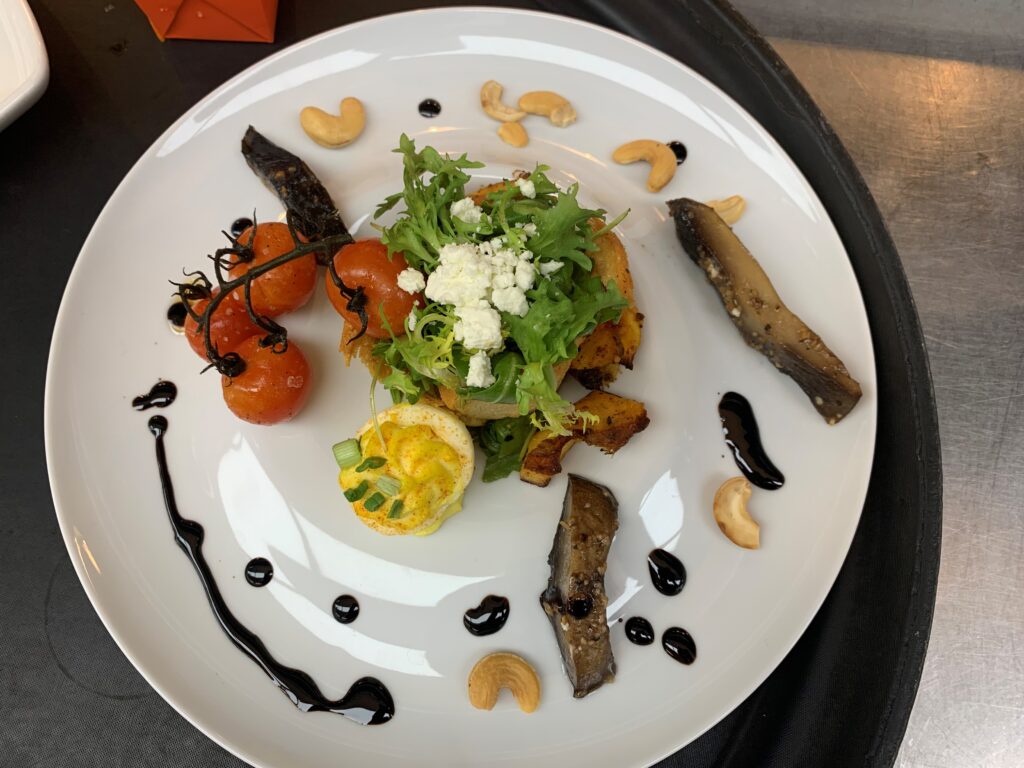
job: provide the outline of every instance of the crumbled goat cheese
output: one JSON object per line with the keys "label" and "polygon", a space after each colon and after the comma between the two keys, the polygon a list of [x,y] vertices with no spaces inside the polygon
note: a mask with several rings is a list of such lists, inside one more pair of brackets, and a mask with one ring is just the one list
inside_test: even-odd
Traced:
{"label": "crumbled goat cheese", "polygon": [[535,198],[536,195],[535,184],[528,179],[524,178],[515,179],[515,183],[524,197],[531,199]]}
{"label": "crumbled goat cheese", "polygon": [[428,299],[443,304],[450,304],[457,307],[474,306],[481,300],[485,299],[490,288],[493,271],[490,263],[482,258],[478,249],[474,244],[444,244],[439,253],[439,265],[429,276],[426,282],[425,294]]}
{"label": "crumbled goat cheese", "polygon": [[523,225],[522,230],[524,234],[528,237],[534,237],[537,233],[537,227],[534,223],[530,222]]}
{"label": "crumbled goat cheese", "polygon": [[468,374],[466,380],[466,386],[482,388],[492,385],[495,381],[495,377],[492,373],[490,359],[485,352],[479,351],[470,357]]}
{"label": "crumbled goat cheese", "polygon": [[524,292],[533,287],[534,282],[536,275],[536,269],[530,261],[521,259],[515,268],[515,281],[518,288]]}
{"label": "crumbled goat cheese", "polygon": [[397,280],[398,286],[404,291],[411,294],[416,294],[423,291],[426,283],[423,274],[414,268],[408,267],[399,274]]}
{"label": "crumbled goat cheese", "polygon": [[481,301],[474,307],[464,306],[455,308],[456,321],[454,325],[454,340],[461,342],[466,348],[474,350],[494,350],[502,348],[501,319],[497,311],[485,301]]}
{"label": "crumbled goat cheese", "polygon": [[452,203],[450,210],[452,217],[457,218],[466,223],[477,224],[481,222],[482,216],[482,208],[474,203],[471,198],[467,197]]}
{"label": "crumbled goat cheese", "polygon": [[542,275],[548,276],[556,272],[564,266],[564,262],[560,261],[552,261],[547,261],[539,262],[539,270]]}
{"label": "crumbled goat cheese", "polygon": [[513,286],[514,287],[501,288],[497,289],[492,292],[492,303],[496,309],[521,317],[525,316],[528,310],[528,303],[524,292],[521,288]]}

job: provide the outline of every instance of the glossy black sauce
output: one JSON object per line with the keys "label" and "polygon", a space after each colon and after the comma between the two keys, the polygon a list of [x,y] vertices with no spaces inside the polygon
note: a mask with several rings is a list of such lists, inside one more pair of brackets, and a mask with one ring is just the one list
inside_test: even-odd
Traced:
{"label": "glossy black sauce", "polygon": [[662,594],[672,596],[679,594],[685,585],[687,576],[685,568],[679,559],[672,554],[662,549],[655,549],[648,554],[648,569],[655,588]]}
{"label": "glossy black sauce", "polygon": [[420,115],[427,118],[433,118],[439,115],[441,111],[441,105],[436,99],[428,98],[422,101],[418,106],[418,110]]}
{"label": "glossy black sauce", "polygon": [[636,645],[644,646],[652,644],[655,639],[655,635],[653,627],[647,619],[637,616],[629,618],[625,625],[626,638]]}
{"label": "glossy black sauce", "polygon": [[385,724],[395,716],[394,701],[386,687],[379,681],[370,677],[361,678],[354,682],[346,694],[338,700],[327,699],[307,673],[281,664],[270,653],[260,638],[240,622],[226,605],[202,551],[204,529],[199,523],[182,517],[177,507],[165,451],[164,438],[169,425],[167,419],[160,415],[149,418],[148,426],[156,441],[156,455],[165,505],[177,543],[189,558],[199,578],[215,616],[230,640],[259,666],[285,694],[294,705],[304,712],[325,711],[336,713],[363,725]]}
{"label": "glossy black sauce", "polygon": [[496,633],[504,626],[509,616],[510,608],[509,600],[504,596],[487,595],[477,607],[468,609],[464,614],[463,623],[466,629],[472,634],[478,636],[484,636]]}
{"label": "glossy black sauce", "polygon": [[662,644],[665,651],[675,660],[686,665],[692,664],[696,658],[697,652],[694,640],[690,633],[680,627],[671,627],[662,634]]}
{"label": "glossy black sauce", "polygon": [[146,394],[135,397],[132,401],[132,407],[138,411],[143,411],[153,407],[164,408],[170,406],[176,398],[177,394],[177,387],[173,382],[162,380],[154,384],[150,391]]}
{"label": "glossy black sauce", "polygon": [[571,597],[568,602],[567,611],[571,616],[577,619],[582,619],[587,617],[590,613],[593,607],[593,602],[590,596],[583,596]]}
{"label": "glossy black sauce", "polygon": [[167,319],[173,331],[177,333],[182,333],[184,328],[185,323],[187,316],[187,311],[185,305],[182,301],[175,301],[167,308]]}
{"label": "glossy black sauce", "polygon": [[246,217],[240,217],[231,224],[230,232],[233,237],[237,238],[247,229],[253,225],[253,221]]}
{"label": "glossy black sauce", "polygon": [[273,566],[267,559],[260,557],[249,561],[245,568],[245,577],[247,582],[254,587],[263,587],[269,584],[273,576]]}
{"label": "glossy black sauce", "polygon": [[685,145],[681,142],[677,140],[674,140],[669,142],[667,146],[672,150],[676,158],[677,165],[681,165],[686,159],[688,155],[688,151]]}
{"label": "glossy black sauce", "polygon": [[758,425],[749,402],[746,398],[735,392],[727,392],[721,399],[718,408],[726,443],[733,455],[737,466],[752,484],[767,490],[774,490],[782,487],[785,481],[784,476],[768,457],[761,442]]}
{"label": "glossy black sauce", "polygon": [[352,623],[359,616],[360,606],[355,596],[345,594],[336,598],[332,605],[332,615],[339,623],[346,624]]}

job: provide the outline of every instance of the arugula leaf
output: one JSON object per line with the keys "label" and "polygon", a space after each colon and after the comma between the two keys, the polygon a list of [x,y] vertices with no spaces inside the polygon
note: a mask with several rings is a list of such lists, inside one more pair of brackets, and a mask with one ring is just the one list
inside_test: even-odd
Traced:
{"label": "arugula leaf", "polygon": [[478,441],[485,454],[486,459],[482,478],[484,482],[491,482],[503,478],[520,469],[529,441],[536,429],[529,416],[501,419],[488,422],[476,431]]}

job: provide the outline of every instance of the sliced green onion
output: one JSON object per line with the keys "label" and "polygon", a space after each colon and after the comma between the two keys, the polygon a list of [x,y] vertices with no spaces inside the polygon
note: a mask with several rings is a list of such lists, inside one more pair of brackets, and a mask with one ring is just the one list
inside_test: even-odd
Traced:
{"label": "sliced green onion", "polygon": [[390,519],[396,519],[401,517],[403,512],[404,503],[400,498],[393,501],[387,516]]}
{"label": "sliced green onion", "polygon": [[386,458],[378,456],[371,456],[363,460],[356,468],[356,472],[362,472],[368,469],[376,469],[381,467],[387,462]]}
{"label": "sliced green onion", "polygon": [[357,501],[363,497],[368,489],[368,483],[366,480],[362,480],[358,485],[353,488],[344,491],[344,496],[349,502],[353,502]]}
{"label": "sliced green onion", "polygon": [[385,502],[385,498],[380,492],[375,492],[364,502],[364,506],[368,511],[373,512],[377,511]]}
{"label": "sliced green onion", "polygon": [[345,469],[358,464],[361,458],[361,452],[359,442],[356,438],[351,438],[332,445],[332,450],[335,458],[340,468]]}
{"label": "sliced green onion", "polygon": [[401,482],[395,478],[388,475],[383,475],[377,479],[375,488],[387,496],[394,496],[400,492],[401,488]]}

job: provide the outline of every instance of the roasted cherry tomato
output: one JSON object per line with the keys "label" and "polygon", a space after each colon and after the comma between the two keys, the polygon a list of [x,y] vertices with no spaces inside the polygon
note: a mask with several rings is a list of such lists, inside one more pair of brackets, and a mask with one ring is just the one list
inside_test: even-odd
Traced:
{"label": "roasted cherry tomato", "polygon": [[[394,335],[404,334],[404,321],[414,306],[421,303],[419,294],[410,294],[398,286],[397,279],[399,274],[409,266],[401,252],[394,253],[389,260],[386,246],[376,239],[368,239],[353,242],[341,248],[334,257],[334,266],[339,276],[348,288],[362,287],[366,297],[365,309],[368,317],[367,336],[386,339],[389,335],[381,320],[381,307]],[[346,308],[348,301],[334,284],[328,271],[325,277],[327,294],[336,311],[345,319],[348,328],[357,332],[361,325],[358,315]]]}
{"label": "roasted cherry tomato", "polygon": [[[253,308],[259,314],[272,317],[298,309],[308,301],[315,289],[317,270],[315,254],[310,253],[279,266],[254,279],[251,286],[251,296]],[[278,221],[256,224],[256,235],[252,247],[255,257],[250,262],[238,262],[229,271],[230,278],[235,279],[252,269],[294,249],[295,245],[287,225]],[[248,245],[252,232],[252,227],[248,227],[238,238],[239,244]],[[235,291],[236,298],[243,301],[244,295],[243,288]]]}
{"label": "roasted cherry tomato", "polygon": [[[250,318],[243,304],[238,301],[234,295],[228,295],[217,307],[210,319],[211,340],[219,354],[223,355],[234,350],[238,345],[249,337],[263,332]],[[207,358],[203,334],[199,331],[197,322],[189,315],[185,320],[184,333],[192,349],[205,360]],[[210,301],[206,299],[201,299],[191,304],[196,314],[202,314]],[[218,291],[214,289],[215,296]]]}
{"label": "roasted cherry tomato", "polygon": [[298,345],[289,339],[286,351],[277,354],[269,347],[260,347],[261,336],[254,335],[242,342],[234,351],[241,356],[245,363],[245,369],[240,375],[233,378],[222,376],[222,392],[226,405],[238,418],[254,424],[269,425],[289,420],[301,410],[308,396],[312,379],[310,366]]}

